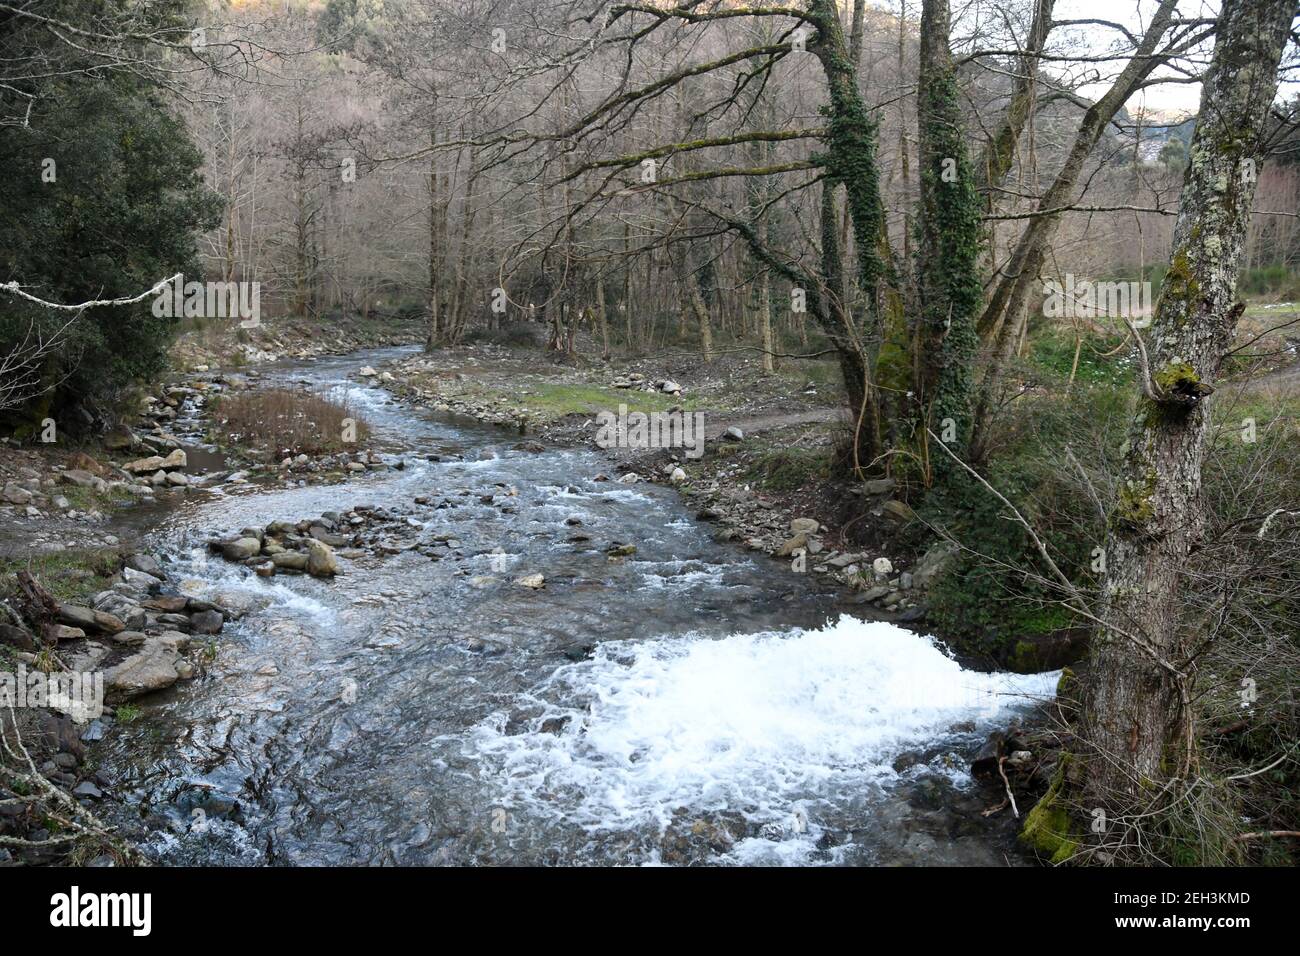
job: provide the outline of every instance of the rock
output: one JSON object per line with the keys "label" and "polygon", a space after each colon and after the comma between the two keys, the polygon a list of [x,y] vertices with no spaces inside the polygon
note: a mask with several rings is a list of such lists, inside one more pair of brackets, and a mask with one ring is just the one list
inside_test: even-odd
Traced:
{"label": "rock", "polygon": [[339,569],[335,555],[331,547],[323,542],[312,538],[307,541],[308,554],[307,569],[308,573],[316,577],[331,577],[337,574]]}
{"label": "rock", "polygon": [[90,781],[84,781],[76,786],[72,792],[74,797],[84,797],[92,799],[101,799],[104,795],[100,788]]}
{"label": "rock", "polygon": [[790,525],[790,530],[792,534],[797,534],[802,533],[806,535],[817,534],[820,528],[820,524],[815,519],[807,518],[796,518],[791,520]]}
{"label": "rock", "polygon": [[113,635],[111,639],[114,643],[122,646],[133,647],[142,646],[145,642],[147,638],[146,634],[137,630],[126,630]]}
{"label": "rock", "polygon": [[540,589],[545,587],[545,580],[543,575],[539,573],[534,573],[516,579],[515,583],[520,586],[532,589]]}
{"label": "rock", "polygon": [[171,472],[166,477],[167,484],[177,487],[184,487],[189,485],[189,479],[185,474],[178,472]]}
{"label": "rock", "polygon": [[635,554],[637,550],[636,546],[632,544],[616,544],[607,549],[606,554],[612,557],[626,557]]}
{"label": "rock", "polygon": [[65,511],[71,508],[71,502],[65,497],[61,496],[55,496],[51,499],[51,503],[54,508]]}
{"label": "rock", "polygon": [[364,366],[359,371],[359,375],[363,377],[373,377],[377,376],[376,370],[370,366]]}
{"label": "rock", "polygon": [[722,436],[725,440],[739,442],[744,440],[744,432],[738,427],[733,426],[726,429]]}
{"label": "rock", "polygon": [[254,557],[260,552],[261,542],[256,538],[245,537],[234,541],[221,544],[220,549],[224,558],[231,561],[243,561]]}
{"label": "rock", "polygon": [[168,456],[161,461],[159,467],[166,470],[181,468],[187,467],[187,454],[183,449],[177,448],[170,452]]}
{"label": "rock", "polygon": [[896,481],[892,478],[877,479],[867,480],[862,483],[861,488],[866,494],[873,495],[885,494],[893,490],[896,486]]}
{"label": "rock", "polygon": [[272,561],[268,561],[254,565],[254,570],[257,576],[267,578],[274,576],[276,572],[276,566]]}
{"label": "rock", "polygon": [[891,561],[885,557],[881,557],[875,559],[872,563],[873,572],[877,575],[881,576],[885,576],[889,574],[893,571],[893,566]]}
{"label": "rock", "polygon": [[120,426],[109,431],[103,440],[104,447],[112,451],[120,451],[132,447],[137,441],[136,436],[127,428]]}
{"label": "rock", "polygon": [[34,653],[40,648],[35,637],[22,628],[0,622],[0,645],[7,645],[27,652]]}
{"label": "rock", "polygon": [[669,394],[680,394],[683,388],[677,383],[671,380],[665,380],[661,382],[659,387],[661,392]]}
{"label": "rock", "polygon": [[912,509],[905,503],[894,499],[890,499],[881,505],[881,515],[888,520],[898,524],[906,524],[912,521],[915,515]]}
{"label": "rock", "polygon": [[72,469],[66,471],[61,474],[60,479],[63,483],[86,488],[94,488],[98,480],[95,475],[88,471],[79,469]]}
{"label": "rock", "polygon": [[785,557],[793,555],[797,551],[806,550],[808,541],[805,533],[800,532],[795,535],[781,544],[775,553],[779,557]]}
{"label": "rock", "polygon": [[24,488],[11,482],[5,486],[0,496],[5,502],[15,505],[28,505],[33,499],[33,493]]}
{"label": "rock", "polygon": [[927,590],[937,576],[959,551],[959,547],[955,542],[944,541],[936,544],[926,551],[912,572],[912,580],[915,587],[922,590]]}
{"label": "rock", "polygon": [[113,614],[68,604],[60,603],[57,608],[57,617],[60,622],[91,632],[104,632],[110,634],[116,634],[126,629],[124,622]]}
{"label": "rock", "polygon": [[123,465],[123,470],[137,474],[147,474],[157,472],[161,467],[164,460],[161,456],[154,455],[149,457],[129,462]]}
{"label": "rock", "polygon": [[886,585],[878,585],[865,589],[861,596],[861,600],[866,603],[870,603],[885,597],[892,590]]}
{"label": "rock", "polygon": [[218,611],[210,610],[193,614],[190,618],[191,631],[195,634],[211,635],[219,633],[224,627],[224,618]]}
{"label": "rock", "polygon": [[151,555],[140,553],[129,556],[125,562],[126,567],[160,578],[165,576],[159,561]]}
{"label": "rock", "polygon": [[173,643],[166,642],[164,638],[149,638],[139,652],[109,670],[105,675],[105,694],[107,702],[114,703],[133,699],[142,695],[169,687],[179,679],[176,667],[181,658]]}
{"label": "rock", "polygon": [[670,482],[677,484],[686,480],[687,476],[686,472],[680,467],[678,467],[673,469],[669,477]]}
{"label": "rock", "polygon": [[913,586],[914,578],[912,572],[902,572],[899,577],[899,587],[905,590],[910,590]]}
{"label": "rock", "polygon": [[299,571],[308,571],[308,555],[300,552],[282,551],[271,556],[271,560],[275,568]]}
{"label": "rock", "polygon": [[49,633],[53,637],[59,641],[79,639],[86,637],[86,633],[83,629],[63,624],[57,624],[52,626]]}
{"label": "rock", "polygon": [[630,484],[635,484],[639,479],[639,475],[634,472],[628,472],[617,479],[617,483]]}
{"label": "rock", "polygon": [[831,567],[835,568],[842,569],[859,562],[865,557],[861,554],[855,553],[843,553],[828,559],[825,563]]}
{"label": "rock", "polygon": [[123,580],[132,587],[151,592],[157,590],[164,583],[160,577],[137,570],[128,566],[121,571]]}

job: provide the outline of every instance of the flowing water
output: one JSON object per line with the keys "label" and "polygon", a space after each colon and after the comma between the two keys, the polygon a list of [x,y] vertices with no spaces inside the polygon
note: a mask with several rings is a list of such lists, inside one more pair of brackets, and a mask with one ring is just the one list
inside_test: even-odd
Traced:
{"label": "flowing water", "polygon": [[[887,863],[910,834],[900,819],[907,783],[937,777],[956,792],[969,785],[960,755],[1029,696],[1051,691],[1052,675],[1023,678],[966,672],[928,640],[892,626],[838,615],[832,597],[781,563],[714,542],[668,488],[593,480],[609,464],[594,451],[514,451],[518,436],[400,405],[380,390],[355,384],[349,376],[402,350],[383,350],[273,369],[264,376],[297,387],[339,390],[364,415],[392,468],[333,486],[228,485],[137,513],[175,581],[191,593],[256,604],[257,610],[226,626],[205,676],[144,702],[148,718],[115,725],[102,746],[102,763],[118,783],[121,816],[163,863],[240,864],[745,863]],[[332,581],[280,576],[269,580],[206,554],[205,540],[244,527],[345,511],[360,503],[404,516],[415,542],[450,537],[455,554],[436,561],[415,550],[343,560],[344,573]],[[636,554],[613,562],[604,552],[612,542],[634,543]],[[533,571],[545,574],[546,588],[532,591],[512,582]],[[915,862],[946,863],[940,839]],[[920,753],[911,769],[894,769],[903,753]]]}

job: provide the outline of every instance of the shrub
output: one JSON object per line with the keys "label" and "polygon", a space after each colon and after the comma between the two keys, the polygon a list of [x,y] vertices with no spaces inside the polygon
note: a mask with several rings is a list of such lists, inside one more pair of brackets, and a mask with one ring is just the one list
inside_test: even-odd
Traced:
{"label": "shrub", "polygon": [[215,409],[221,442],[228,445],[247,444],[270,456],[331,453],[356,446],[344,440],[345,428],[349,421],[354,425],[356,443],[370,437],[369,425],[345,402],[315,394],[277,389],[269,389],[242,393],[222,398]]}

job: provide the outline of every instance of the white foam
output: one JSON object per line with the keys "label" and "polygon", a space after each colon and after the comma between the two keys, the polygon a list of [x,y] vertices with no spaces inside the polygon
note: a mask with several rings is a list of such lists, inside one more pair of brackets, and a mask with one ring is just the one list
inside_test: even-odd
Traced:
{"label": "white foam", "polygon": [[[594,831],[665,825],[679,806],[698,811],[732,808],[755,822],[787,820],[802,800],[856,800],[868,786],[897,778],[890,764],[900,751],[942,739],[954,722],[972,720],[988,724],[1026,702],[1025,695],[1050,696],[1057,676],[984,674],[964,670],[930,640],[889,624],[844,618],[819,630],[793,630],[712,639],[693,635],[642,642],[600,644],[591,660],[562,667],[529,697],[547,709],[527,733],[506,735],[504,714],[478,728],[473,740],[487,773],[510,801]],[[538,732],[542,719],[566,715],[571,719],[559,735]]]}

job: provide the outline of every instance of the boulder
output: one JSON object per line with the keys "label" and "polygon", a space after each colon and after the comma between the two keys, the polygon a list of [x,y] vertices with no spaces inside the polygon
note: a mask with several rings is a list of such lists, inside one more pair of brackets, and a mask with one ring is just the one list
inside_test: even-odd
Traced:
{"label": "boulder", "polygon": [[160,562],[151,555],[139,553],[129,556],[125,562],[125,566],[140,572],[162,578],[164,574]]}
{"label": "boulder", "polygon": [[257,555],[261,548],[261,542],[256,538],[245,537],[221,544],[220,549],[224,558],[231,561],[244,561]]}
{"label": "boulder", "polygon": [[161,456],[156,455],[145,458],[134,460],[123,465],[123,470],[136,474],[150,474],[156,472],[161,468],[164,460]]}
{"label": "boulder", "polygon": [[169,687],[179,679],[176,665],[180,662],[181,657],[176,643],[165,636],[146,639],[139,652],[112,668],[105,674],[105,697],[110,704],[133,699],[142,695]]}
{"label": "boulder", "polygon": [[790,525],[790,533],[796,534],[802,533],[808,535],[818,533],[820,526],[819,522],[814,519],[808,518],[796,518],[791,520]]}
{"label": "boulder", "polygon": [[726,429],[722,436],[725,440],[737,442],[743,441],[744,437],[743,431],[737,427],[733,426]]}
{"label": "boulder", "polygon": [[308,552],[307,570],[310,575],[317,577],[331,577],[338,573],[338,567],[337,560],[331,547],[323,542],[313,538],[308,540],[307,545]]}
{"label": "boulder", "polygon": [[88,632],[102,632],[110,634],[116,634],[126,629],[124,622],[114,615],[106,612],[68,604],[60,603],[57,607],[57,618],[61,623],[68,624]]}
{"label": "boulder", "polygon": [[91,488],[95,487],[97,480],[95,475],[88,471],[79,469],[73,469],[65,471],[61,474],[60,479],[63,483],[74,485],[80,487]]}
{"label": "boulder", "polygon": [[275,568],[299,571],[306,571],[308,567],[308,555],[300,552],[281,551],[271,555],[271,560]]}
{"label": "boulder", "polygon": [[190,622],[191,631],[195,634],[210,635],[219,633],[224,625],[224,617],[220,612],[212,610],[198,612],[190,616]]}
{"label": "boulder", "polygon": [[0,493],[0,497],[7,503],[15,505],[26,505],[30,504],[34,497],[32,492],[14,483],[6,484]]}
{"label": "boulder", "polygon": [[915,588],[923,590],[928,589],[936,577],[959,551],[959,547],[955,542],[945,541],[936,544],[929,549],[918,562],[912,573],[912,581]]}
{"label": "boulder", "polygon": [[169,469],[185,468],[187,465],[187,453],[182,449],[176,448],[165,458],[161,460],[159,467],[163,469]]}

